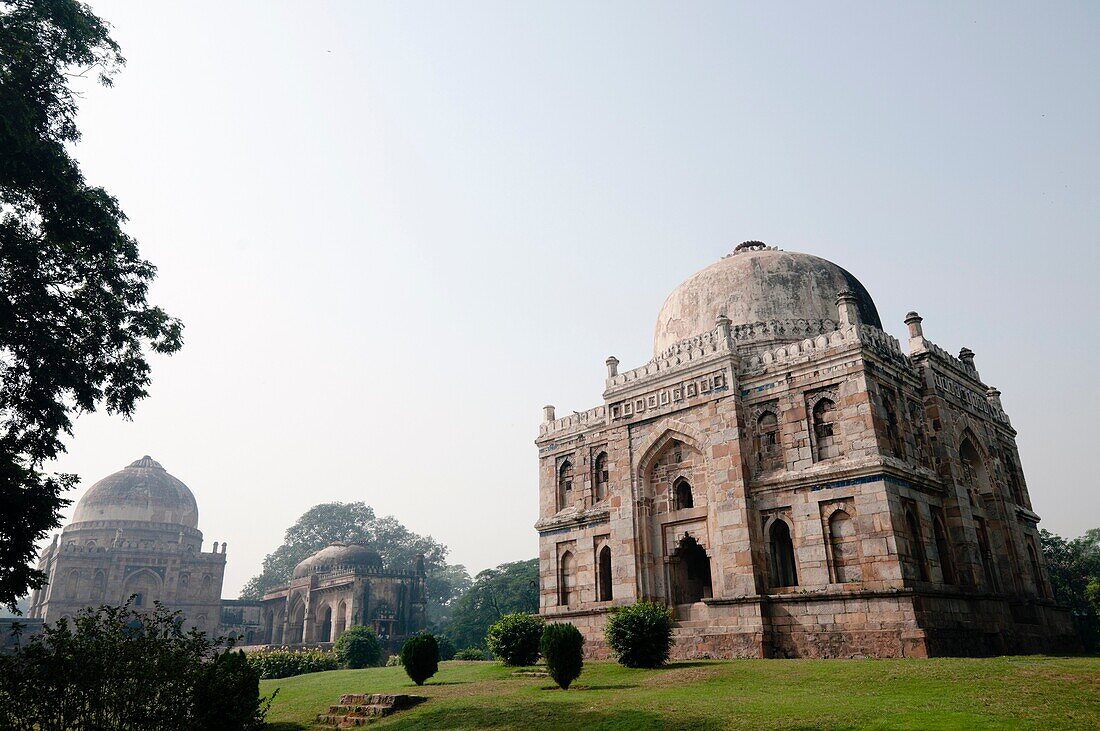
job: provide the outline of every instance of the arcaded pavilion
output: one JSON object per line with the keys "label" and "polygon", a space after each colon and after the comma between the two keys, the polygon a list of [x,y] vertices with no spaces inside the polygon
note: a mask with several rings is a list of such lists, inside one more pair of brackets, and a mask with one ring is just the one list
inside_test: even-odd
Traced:
{"label": "arcaded pavilion", "polygon": [[848,271],[822,258],[746,242],[729,255],[690,277],[671,293],[658,314],[652,361],[624,372],[608,357],[602,404],[561,418],[547,405],[539,436],[541,614],[548,620],[570,620],[585,634],[590,655],[607,655],[601,632],[610,609],[645,599],[675,608],[674,657],[887,657],[1041,652],[1073,645],[1070,617],[1054,603],[1039,545],[1038,529],[1011,426],[998,390],[981,381],[973,352],[963,347],[956,358],[926,338],[916,311],[904,317],[910,335],[905,349],[885,331],[868,290]]}
{"label": "arcaded pavilion", "polygon": [[347,628],[360,625],[372,627],[386,646],[392,649],[398,648],[405,637],[426,627],[426,577],[423,556],[419,557],[414,568],[385,567],[381,556],[364,544],[338,542],[324,548],[297,564],[288,583],[268,590],[262,599],[262,643],[278,645],[321,644],[335,641]]}
{"label": "arcaded pavilion", "polygon": [[52,622],[62,617],[74,617],[82,608],[104,604],[121,605],[131,597],[134,608],[151,608],[156,600],[184,614],[185,626],[209,632],[217,631],[221,616],[221,591],[226,560],[226,545],[215,542],[210,552],[203,552],[203,535],[198,529],[198,507],[192,491],[148,455],[93,484],[78,502],[72,520],[41,554],[37,568],[48,576],[47,586],[33,592],[28,617]]}

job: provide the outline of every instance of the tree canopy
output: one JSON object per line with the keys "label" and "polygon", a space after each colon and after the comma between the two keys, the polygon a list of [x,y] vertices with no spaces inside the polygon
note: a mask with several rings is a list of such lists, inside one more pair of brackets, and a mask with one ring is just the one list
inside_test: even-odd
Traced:
{"label": "tree canopy", "polygon": [[0,0],[0,506],[0,603],[12,608],[17,598],[42,584],[45,576],[30,567],[37,541],[59,525],[59,510],[68,503],[61,495],[77,481],[74,475],[44,474],[42,465],[65,450],[61,438],[71,433],[71,415],[104,407],[109,412],[129,416],[150,385],[148,352],[172,353],[181,347],[182,324],[146,300],[156,267],[140,257],[137,242],[122,229],[126,218],[118,202],[102,188],[89,185],[69,149],[80,137],[75,120],[78,96],[70,83],[92,72],[107,87],[124,60],[107,27],[87,6],[72,0]]}
{"label": "tree canopy", "polygon": [[1094,649],[1100,646],[1100,608],[1092,604],[1088,586],[1094,582],[1100,583],[1100,528],[1095,528],[1086,532],[1084,536],[1069,541],[1044,529],[1040,531],[1040,540],[1056,602],[1070,608],[1087,649]]}
{"label": "tree canopy", "polygon": [[430,537],[414,533],[392,516],[377,517],[373,508],[362,502],[317,504],[307,511],[285,532],[283,544],[265,557],[262,572],[247,583],[240,594],[242,598],[259,599],[268,589],[288,582],[296,565],[313,553],[334,542],[343,541],[361,541],[382,556],[385,567],[413,568],[418,555],[424,555],[428,598],[427,615],[429,624],[436,627],[446,622],[452,602],[471,584],[464,566],[447,564],[448,547]]}
{"label": "tree canopy", "polygon": [[528,560],[501,564],[495,568],[483,570],[475,578],[473,584],[455,603],[449,623],[444,632],[460,647],[478,646],[483,648],[489,627],[510,613],[537,613],[539,606],[539,575],[538,558]]}

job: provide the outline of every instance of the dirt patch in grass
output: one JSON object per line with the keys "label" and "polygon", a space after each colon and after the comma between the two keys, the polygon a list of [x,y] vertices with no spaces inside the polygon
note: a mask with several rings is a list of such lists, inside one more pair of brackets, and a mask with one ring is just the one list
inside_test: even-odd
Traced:
{"label": "dirt patch in grass", "polygon": [[711,665],[684,667],[672,667],[658,670],[656,674],[642,681],[642,685],[648,687],[659,687],[680,686],[702,682],[719,676],[728,671],[723,665]]}

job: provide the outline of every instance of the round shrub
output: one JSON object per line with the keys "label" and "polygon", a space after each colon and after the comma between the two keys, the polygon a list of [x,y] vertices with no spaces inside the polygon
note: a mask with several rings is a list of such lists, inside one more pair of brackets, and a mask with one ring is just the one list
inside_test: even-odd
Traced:
{"label": "round shrub", "polygon": [[544,624],[543,620],[537,616],[524,613],[507,614],[489,628],[486,638],[487,646],[492,653],[503,660],[504,664],[514,666],[533,665],[539,659],[539,646]]}
{"label": "round shrub", "polygon": [[380,663],[382,654],[382,646],[373,628],[362,626],[353,626],[341,634],[335,643],[333,649],[340,663],[351,669],[357,669],[375,666]]}
{"label": "round shrub", "polygon": [[449,637],[443,634],[435,635],[439,649],[439,657],[440,661],[446,661],[454,659],[457,651],[455,644]]}
{"label": "round shrub", "polygon": [[486,660],[486,654],[482,649],[475,647],[468,647],[457,652],[455,656],[455,660],[474,661],[482,661]]}
{"label": "round shrub", "polygon": [[400,650],[400,660],[410,678],[419,686],[427,679],[436,673],[438,669],[439,653],[438,645],[435,637],[428,633],[420,633],[407,639]]}
{"label": "round shrub", "polygon": [[585,639],[573,624],[565,623],[554,623],[546,625],[541,636],[540,649],[550,675],[560,688],[567,690],[572,682],[580,675],[583,664],[582,652]]}
{"label": "round shrub", "polygon": [[627,667],[638,668],[653,668],[661,666],[667,661],[672,643],[672,631],[673,619],[671,609],[661,604],[652,602],[639,602],[631,606],[613,610],[605,628],[605,636],[611,650],[617,655],[619,663]]}

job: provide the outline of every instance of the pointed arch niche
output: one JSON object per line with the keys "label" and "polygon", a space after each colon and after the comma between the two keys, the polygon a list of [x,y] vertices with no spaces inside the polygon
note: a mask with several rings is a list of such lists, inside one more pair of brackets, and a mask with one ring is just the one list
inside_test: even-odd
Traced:
{"label": "pointed arch niche", "polygon": [[708,480],[705,455],[696,436],[685,430],[666,429],[645,451],[639,465],[639,471],[645,486],[646,496],[652,498],[656,514],[707,506]]}

